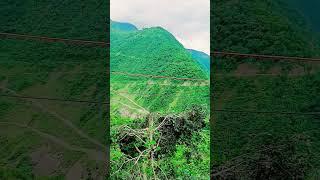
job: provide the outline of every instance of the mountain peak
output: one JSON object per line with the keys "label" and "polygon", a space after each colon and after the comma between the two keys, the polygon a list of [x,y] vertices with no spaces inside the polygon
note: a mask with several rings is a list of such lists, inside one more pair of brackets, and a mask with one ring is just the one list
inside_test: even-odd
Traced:
{"label": "mountain peak", "polygon": [[[193,78],[207,78],[206,74],[202,70],[192,58],[191,55],[175,37],[168,31],[161,27],[152,27],[150,28],[144,28],[141,30],[125,33],[117,30],[115,31],[111,30],[111,42],[112,46],[111,51],[111,68],[118,71],[134,73],[145,73],[155,75],[175,76]],[[114,26],[110,27],[114,29]]]}

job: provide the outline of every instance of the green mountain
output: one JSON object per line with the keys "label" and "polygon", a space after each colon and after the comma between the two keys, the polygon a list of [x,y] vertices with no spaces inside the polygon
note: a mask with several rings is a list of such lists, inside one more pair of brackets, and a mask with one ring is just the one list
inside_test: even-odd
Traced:
{"label": "green mountain", "polygon": [[[124,91],[131,91],[138,97],[141,92],[151,96],[144,98],[137,98],[137,101],[152,111],[168,112],[172,111],[177,112],[181,111],[187,106],[189,101],[201,102],[201,99],[206,97],[206,95],[195,98],[188,98],[178,97],[176,93],[180,94],[184,91],[192,91],[196,88],[201,88],[206,92],[206,83],[208,83],[208,76],[194,60],[189,52],[185,50],[183,46],[177,41],[171,33],[160,27],[149,28],[136,31],[122,31],[115,27],[115,23],[111,28],[111,45],[110,54],[111,52],[110,68],[113,73],[111,77],[112,88]],[[163,79],[142,77],[134,77],[118,73],[139,74],[157,76],[172,77]],[[163,94],[169,93],[166,99],[159,97],[153,98],[152,95],[160,93]],[[170,78],[191,78],[190,80],[184,81],[173,79]],[[150,90],[143,84],[147,82],[151,83]],[[133,87],[128,87],[128,84],[133,84]],[[198,79],[201,81],[194,81],[191,79]],[[199,104],[206,104],[207,100]],[[125,81],[127,85],[123,87]],[[156,84],[162,82],[158,85]]]}
{"label": "green mountain", "polygon": [[[312,115],[298,114],[316,111],[320,105],[318,96],[320,80],[319,63],[287,61],[244,58],[216,57],[213,62],[212,76],[213,80],[211,108],[225,111],[214,111],[212,115],[211,134],[211,175],[213,179],[319,179],[320,164],[316,159],[320,159],[319,142],[320,135],[314,130],[320,128],[318,115]],[[260,54],[306,57],[319,57],[319,39],[300,12],[284,1],[278,0],[269,1],[251,0],[228,0],[226,1],[213,1],[212,10],[212,44],[213,50]],[[287,114],[278,112],[297,112],[297,114]],[[262,113],[266,111],[274,113]]]}
{"label": "green mountain", "polygon": [[[113,28],[119,26],[113,23],[111,30],[110,66],[111,70],[111,135],[112,139],[111,152],[112,163],[111,164],[111,170],[112,178],[117,179],[131,179],[142,174],[150,179],[154,177],[153,170],[159,179],[188,179],[192,178],[209,179],[209,173],[208,171],[209,161],[209,78],[192,56],[175,38],[172,34],[160,27],[155,27],[132,31],[124,31],[118,28]],[[196,128],[192,132],[185,136],[178,132],[175,132],[176,135],[165,137],[161,141],[170,143],[153,151],[164,153],[153,160],[154,164],[147,160],[149,155],[141,157],[142,160],[138,163],[130,162],[123,166],[121,165],[128,160],[128,154],[133,157],[139,153],[135,148],[148,150],[152,146],[159,141],[158,133],[166,136],[174,131],[168,123],[164,129],[165,132],[159,132],[155,130],[156,135],[147,135],[154,140],[142,143],[137,139],[124,134],[131,128],[138,132],[153,128],[161,125],[159,116],[185,117],[184,113],[190,109],[193,105],[197,105],[204,110],[203,118],[204,122],[203,126],[189,124],[184,126]],[[182,123],[179,119],[172,120],[172,124],[177,124]],[[147,134],[154,131],[148,131]],[[186,164],[187,161],[191,163]]]}
{"label": "green mountain", "polygon": [[[212,41],[213,49],[246,53],[274,54],[292,56],[300,56],[311,57],[319,54],[319,41],[313,38],[313,34],[307,24],[304,17],[296,10],[293,9],[282,0],[277,0],[265,2],[261,1],[244,1],[240,3],[234,0],[229,0],[226,2],[216,2],[217,7],[212,9],[212,17],[215,17],[214,22],[218,25],[212,27]],[[225,9],[225,4],[231,5],[229,9]],[[235,16],[232,19],[229,15]]]}
{"label": "green mountain", "polygon": [[142,73],[154,75],[176,76],[180,77],[201,78],[205,78],[205,75],[193,60],[192,57],[176,39],[171,33],[160,27],[148,28],[138,31],[128,32],[124,32],[116,28],[112,28],[117,26],[114,24],[111,28],[111,71],[122,71],[130,73]]}
{"label": "green mountain", "polygon": [[210,72],[210,56],[203,52],[191,49],[188,49],[188,50],[191,54],[193,59],[196,60],[196,61],[202,68],[205,72],[209,74]]}
{"label": "green mountain", "polygon": [[117,22],[115,21],[109,20],[111,21],[110,23],[111,29],[115,30],[124,31],[136,31],[138,30],[137,27],[132,24],[128,23]]}

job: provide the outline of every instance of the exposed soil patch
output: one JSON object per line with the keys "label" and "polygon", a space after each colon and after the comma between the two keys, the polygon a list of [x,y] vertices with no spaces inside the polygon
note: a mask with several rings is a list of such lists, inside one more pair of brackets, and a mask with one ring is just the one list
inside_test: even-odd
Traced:
{"label": "exposed soil patch", "polygon": [[[307,70],[302,66],[298,66],[293,68],[289,71],[288,75],[291,76],[300,76],[308,74]],[[276,66],[272,67],[268,72],[268,74],[273,75],[280,75],[284,73],[286,73],[280,68],[282,67]],[[313,68],[310,72],[310,73],[314,73],[315,72]]]}
{"label": "exposed soil patch", "polygon": [[140,114],[144,114],[142,113],[138,110],[136,110],[140,113],[138,114],[137,113],[135,113],[131,112],[128,108],[124,107],[120,109],[119,108],[119,112],[120,116],[125,117],[136,119],[144,117],[141,115],[139,115]]}
{"label": "exposed soil patch", "polygon": [[90,159],[98,162],[106,162],[107,158],[107,152],[98,151],[94,150],[90,150],[92,151],[88,154]]}
{"label": "exposed soil patch", "polygon": [[66,179],[69,180],[78,180],[86,178],[84,177],[87,173],[84,172],[85,170],[82,165],[80,161],[77,161],[68,171],[66,175]]}
{"label": "exposed soil patch", "polygon": [[43,146],[37,150],[30,155],[32,162],[33,166],[33,170],[36,176],[49,176],[53,174],[58,170],[60,163],[59,157],[56,155],[54,155],[50,154],[50,151],[48,147]]}
{"label": "exposed soil patch", "polygon": [[[242,63],[244,64],[240,64],[234,73],[234,74],[236,77],[249,76],[264,75],[277,76],[283,74],[285,74],[289,76],[300,76],[308,74],[307,70],[302,66],[299,66],[292,68],[288,73],[279,66],[274,66],[269,69],[266,73],[261,73],[261,71],[254,65],[246,63]],[[312,68],[309,73],[315,73],[316,71],[316,66]]]}
{"label": "exposed soil patch", "polygon": [[[288,74],[288,75],[293,76],[295,76],[302,75],[306,73],[303,67],[301,66],[296,67],[292,68]],[[273,75],[280,75],[284,73],[286,73],[280,68],[282,67],[276,66],[272,67],[268,72],[268,74]]]}
{"label": "exposed soil patch", "polygon": [[182,86],[191,86],[191,83],[187,81],[183,83]]}
{"label": "exposed soil patch", "polygon": [[276,66],[275,66],[271,68],[270,69],[268,72],[268,74],[275,75],[280,75],[282,71],[281,68],[282,67]]}
{"label": "exposed soil patch", "polygon": [[290,76],[291,75],[295,76],[302,75],[306,74],[304,67],[300,66],[298,67],[293,68],[290,72]]}
{"label": "exposed soil patch", "polygon": [[[88,160],[90,161],[82,160],[81,159],[74,163],[72,167],[67,171],[66,178],[68,180],[73,180],[98,179],[103,179],[104,175],[106,174],[107,160],[107,154],[108,153],[99,151],[93,150],[91,150],[88,155]],[[93,163],[92,164],[88,163],[89,161]]]}
{"label": "exposed soil patch", "polygon": [[235,72],[235,76],[246,76],[255,75],[259,73],[259,69],[255,66],[251,64],[245,63],[241,64],[240,64],[236,70]]}

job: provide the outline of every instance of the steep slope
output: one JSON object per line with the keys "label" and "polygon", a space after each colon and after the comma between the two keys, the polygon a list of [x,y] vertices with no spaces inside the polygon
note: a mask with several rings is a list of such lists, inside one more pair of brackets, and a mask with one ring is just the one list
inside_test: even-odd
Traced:
{"label": "steep slope", "polygon": [[[14,167],[18,172],[22,171],[27,174],[34,177],[54,177],[58,176],[65,177],[76,163],[82,168],[89,168],[101,176],[105,175],[101,171],[104,167],[104,162],[93,159],[95,152],[98,157],[100,152],[104,153],[105,129],[100,125],[105,123],[98,114],[106,113],[107,109],[101,110],[98,104],[77,103],[53,101],[1,97],[0,104],[4,108],[0,113],[1,144],[5,147],[0,149],[0,161],[1,167],[6,168]],[[101,75],[106,67],[105,57],[106,53],[103,48],[95,49],[68,46],[61,44],[48,44],[40,42],[34,42],[10,40],[0,40],[1,50],[0,85],[0,94],[12,96],[44,97],[62,99],[99,99],[106,96],[105,91],[107,84],[107,79]],[[44,169],[44,174],[38,169],[46,160],[37,159],[32,155],[41,153],[55,165]],[[100,170],[93,170],[89,162],[96,162]],[[56,159],[59,153],[61,158]],[[89,154],[88,158],[82,158]]]}
{"label": "steep slope", "polygon": [[[212,44],[214,50],[258,54],[279,55],[289,56],[310,57],[320,56],[319,39],[314,38],[314,34],[312,33],[305,20],[297,11],[293,9],[281,0],[266,1],[247,1],[247,0],[239,2],[234,0],[228,0],[224,2],[214,2],[215,7],[211,15],[214,22],[212,25]],[[219,61],[218,58],[215,62],[219,64],[220,69],[234,69],[238,62],[234,60],[228,61]],[[267,69],[276,64],[274,64],[267,62],[259,61],[254,64],[260,64],[259,67]],[[287,62],[283,62],[280,64],[289,66]],[[227,5],[231,8],[226,8]]]}
{"label": "steep slope", "polygon": [[[279,112],[293,112],[304,113],[311,112],[319,108],[318,96],[319,86],[319,63],[282,61],[277,60],[271,61],[262,59],[215,57],[212,77],[214,82],[213,86],[212,103],[213,109],[220,109],[240,111],[252,111],[240,113],[214,112],[211,133],[212,145],[211,143],[212,179],[291,179],[295,178],[310,179],[319,179],[320,164],[315,159],[320,159],[319,148],[319,133],[313,130],[320,128],[318,121],[319,115],[292,114],[280,114]],[[213,1],[212,22],[213,35],[211,40],[214,50],[247,53],[277,55],[305,57],[318,57],[320,53],[318,39],[299,12],[280,0],[267,1],[251,0],[238,1],[233,0]],[[251,113],[268,111],[273,113]]]}
{"label": "steep slope", "polygon": [[[199,102],[206,97],[205,93],[207,89],[208,77],[198,64],[193,60],[191,54],[176,40],[172,34],[160,27],[144,29],[137,31],[124,31],[112,27],[119,26],[115,23],[111,28],[111,58],[110,67],[112,72],[114,72],[111,76],[111,82],[113,89],[126,92],[143,106],[151,111],[167,112],[168,110],[173,112],[182,111],[187,106],[189,101]],[[198,88],[200,90],[198,98],[184,98],[184,92],[191,92]],[[163,76],[163,79],[143,77],[141,76],[137,77],[125,75],[126,74],[138,74],[158,76]],[[191,78],[190,80],[177,80],[166,77]],[[167,98],[161,98],[165,93]],[[200,104],[207,104],[206,100]],[[143,98],[138,98],[140,95],[144,95]],[[200,81],[194,81],[191,79],[197,79]]]}
{"label": "steep slope", "polygon": [[111,29],[121,31],[136,31],[138,30],[137,27],[132,24],[128,23],[118,22],[110,20],[111,21],[110,23]]}
{"label": "steep slope", "polygon": [[[108,79],[106,77],[107,60],[107,51],[103,48],[72,46],[59,43],[50,43],[28,40],[19,40],[0,38],[0,94],[5,96],[0,97],[0,179],[63,179],[70,174],[78,176],[82,174],[88,178],[97,179],[105,175],[105,161],[106,124],[107,106],[101,110],[101,104],[76,103],[61,101],[66,99],[73,100],[77,99],[96,100],[106,99],[106,91]],[[32,0],[20,1],[9,0],[0,2],[0,16],[1,22],[0,32],[47,36],[51,37],[75,39],[107,41],[105,18],[109,9],[106,1],[94,1],[86,2],[77,0],[73,1],[68,0],[62,1],[36,1]],[[43,97],[59,99],[55,101],[16,98],[6,96]]]}
{"label": "steep slope", "polygon": [[124,71],[130,73],[142,73],[154,75],[187,77],[192,78],[205,78],[205,75],[193,60],[191,56],[184,48],[174,37],[172,34],[160,27],[156,27],[154,28],[149,28],[138,31],[130,32],[122,32],[117,30],[111,29],[111,69],[114,71]]}
{"label": "steep slope", "polygon": [[191,54],[193,59],[197,61],[195,62],[199,62],[198,63],[202,68],[205,72],[209,74],[210,72],[210,56],[203,52],[191,49],[188,49],[188,50]]}

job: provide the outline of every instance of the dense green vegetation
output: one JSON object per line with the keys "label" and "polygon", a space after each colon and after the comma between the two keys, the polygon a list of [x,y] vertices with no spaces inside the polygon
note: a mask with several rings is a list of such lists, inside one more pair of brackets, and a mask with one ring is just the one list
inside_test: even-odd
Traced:
{"label": "dense green vegetation", "polygon": [[[111,137],[112,141],[111,150],[111,179],[123,179],[130,178],[141,179],[145,178],[176,179],[209,179],[209,86],[208,77],[186,49],[167,31],[159,27],[130,31],[120,28],[115,24],[111,24],[111,71],[138,74],[145,74],[163,76],[196,78],[204,81],[161,79],[123,74],[111,73]],[[197,117],[190,119],[190,113],[198,111],[192,108],[192,104],[202,108]],[[131,136],[137,132],[136,136]],[[198,122],[203,125],[199,126]]]}
{"label": "dense green vegetation", "polygon": [[[96,179],[105,176],[105,170],[106,152],[105,147],[107,134],[106,129],[107,105],[79,103],[12,98],[0,96],[0,179],[64,179],[70,175]],[[105,101],[107,94],[106,62],[107,49],[77,46],[70,46],[59,43],[46,43],[37,41],[1,39],[0,44],[0,95],[42,97],[73,100],[77,99],[99,101]],[[35,1],[31,0],[19,1],[6,0],[0,2],[0,14],[1,24],[0,31],[5,32],[47,36],[52,37],[107,41],[105,18],[108,10],[107,1]]]}
{"label": "dense green vegetation", "polygon": [[[30,165],[28,173],[37,178],[37,172],[33,171],[33,165],[31,166],[32,153],[36,152],[44,146],[50,147],[47,153],[49,157],[61,154],[62,158],[59,161],[59,169],[50,169],[55,171],[56,175],[65,176],[72,167],[79,161],[83,161],[83,167],[86,167],[86,163],[92,161],[91,157],[97,150],[97,155],[106,153],[104,148],[106,132],[102,124],[106,125],[104,118],[107,114],[107,107],[101,111],[103,107],[98,104],[72,103],[55,101],[50,101],[23,99],[21,100],[13,98],[1,97],[0,125],[1,131],[1,137],[8,137],[8,140],[2,143],[1,154],[1,166],[16,168],[19,173],[19,160],[24,157],[31,157],[25,160]],[[82,99],[99,101],[106,98],[105,90],[107,86],[107,81],[105,77],[101,76],[106,66],[105,58],[106,54],[104,49],[88,49],[88,47],[76,47],[66,46],[62,44],[47,44],[36,42],[28,42],[12,40],[1,40],[1,66],[0,70],[1,78],[1,94],[38,97],[48,97],[62,99]],[[104,168],[104,163],[98,161],[100,170]],[[80,148],[92,149],[92,154],[83,150]],[[64,145],[62,144],[68,144],[75,147],[74,149]],[[58,139],[56,143],[48,135]],[[101,146],[92,142],[94,141],[99,142]],[[35,165],[42,162],[38,161]]]}
{"label": "dense green vegetation", "polygon": [[189,50],[190,54],[191,53],[193,59],[196,60],[205,72],[209,75],[210,73],[210,56],[205,53],[203,53],[203,52],[190,49]]}
{"label": "dense green vegetation", "polygon": [[1,24],[0,31],[2,32],[49,36],[50,37],[71,38],[89,40],[99,40],[104,41],[108,38],[106,35],[106,17],[109,12],[108,3],[107,1],[94,0],[84,1],[79,0],[73,1],[68,0],[64,1],[59,0],[55,1],[45,0],[41,1],[31,0],[20,1],[12,0],[5,0],[0,2],[0,10]]}
{"label": "dense green vegetation", "polygon": [[[211,176],[216,179],[318,179],[320,175],[319,152],[319,115],[310,115],[267,113],[244,113],[218,112],[212,111],[211,132]],[[218,109],[252,111],[298,112],[303,113],[319,111],[320,104],[319,93],[320,88],[319,83],[319,63],[304,62],[274,61],[220,57],[214,59],[212,73],[213,82],[212,109]],[[279,0],[268,1],[250,0],[241,1],[233,0],[213,1],[212,12],[212,45],[214,50],[247,53],[308,57],[318,57],[320,52],[319,47],[319,41],[302,15],[283,1]]]}
{"label": "dense green vegetation", "polygon": [[111,55],[111,62],[110,66],[113,71],[120,71],[130,73],[139,73],[155,75],[170,76],[176,77],[177,76],[181,77],[202,78],[206,78],[204,74],[194,61],[189,53],[184,48],[174,37],[172,34],[160,27],[150,28],[137,31],[123,31],[112,27],[116,25],[114,22],[111,26],[111,47],[110,51]]}

